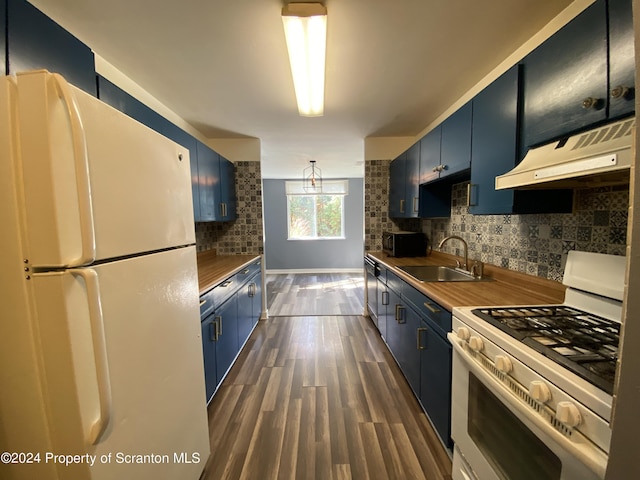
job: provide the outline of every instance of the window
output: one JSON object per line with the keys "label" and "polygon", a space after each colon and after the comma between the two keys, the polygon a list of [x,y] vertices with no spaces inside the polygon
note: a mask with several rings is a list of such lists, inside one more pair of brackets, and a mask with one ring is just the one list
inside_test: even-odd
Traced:
{"label": "window", "polygon": [[288,218],[288,239],[300,240],[305,239],[335,239],[344,238],[344,197],[347,193],[347,181],[332,181],[324,180],[322,193],[308,194],[302,187],[302,182],[287,181],[286,186]]}

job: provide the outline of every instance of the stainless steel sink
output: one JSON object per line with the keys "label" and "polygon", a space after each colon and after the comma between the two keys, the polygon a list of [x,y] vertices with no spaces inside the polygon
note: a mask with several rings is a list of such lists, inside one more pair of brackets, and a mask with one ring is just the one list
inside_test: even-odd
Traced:
{"label": "stainless steel sink", "polygon": [[423,266],[400,266],[399,268],[413,277],[417,280],[423,282],[472,282],[489,280],[488,277],[477,278],[472,275],[451,267],[430,265],[426,266],[422,265]]}

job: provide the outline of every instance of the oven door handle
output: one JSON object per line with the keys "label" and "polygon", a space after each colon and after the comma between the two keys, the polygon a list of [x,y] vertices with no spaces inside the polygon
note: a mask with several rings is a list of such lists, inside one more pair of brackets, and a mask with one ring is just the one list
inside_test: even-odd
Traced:
{"label": "oven door handle", "polygon": [[476,375],[486,385],[492,388],[493,392],[498,396],[514,410],[533,424],[562,448],[572,455],[600,477],[604,478],[608,459],[607,455],[600,449],[587,440],[577,443],[571,441],[545,422],[542,418],[530,411],[528,407],[512,392],[475,362],[472,356],[465,351],[461,341],[453,332],[449,332],[447,336],[455,351],[468,366],[468,370]]}

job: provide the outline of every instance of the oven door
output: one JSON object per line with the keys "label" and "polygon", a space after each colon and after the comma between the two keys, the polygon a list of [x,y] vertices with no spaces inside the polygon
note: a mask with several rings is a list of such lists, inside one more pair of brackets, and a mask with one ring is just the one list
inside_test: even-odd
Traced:
{"label": "oven door", "polygon": [[569,439],[545,423],[544,419],[533,413],[528,405],[484,369],[465,348],[454,334],[448,333],[453,347],[452,404],[452,437],[456,445],[454,452],[454,469],[452,476],[454,480],[468,480],[476,478],[480,480],[563,480],[576,479],[587,480],[604,478],[607,460],[605,453],[580,435],[574,435]]}

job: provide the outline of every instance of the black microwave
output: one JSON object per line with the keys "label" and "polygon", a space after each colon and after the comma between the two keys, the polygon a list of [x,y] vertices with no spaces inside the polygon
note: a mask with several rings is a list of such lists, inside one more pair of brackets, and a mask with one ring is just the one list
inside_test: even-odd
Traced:
{"label": "black microwave", "polygon": [[425,234],[416,232],[401,231],[399,232],[383,232],[382,241],[384,252],[393,257],[413,257],[426,256],[427,252],[428,240]]}

